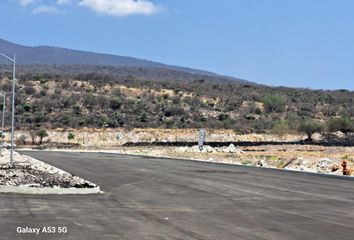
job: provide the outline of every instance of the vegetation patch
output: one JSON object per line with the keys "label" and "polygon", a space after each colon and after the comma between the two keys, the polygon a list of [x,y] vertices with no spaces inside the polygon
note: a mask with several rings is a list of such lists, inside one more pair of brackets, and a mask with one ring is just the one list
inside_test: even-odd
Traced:
{"label": "vegetation patch", "polygon": [[[26,67],[19,67],[16,101],[16,125],[24,129],[35,129],[36,133],[42,129],[65,128],[119,128],[174,128],[183,129],[188,128],[231,129],[243,134],[250,133],[272,133],[283,135],[291,133],[302,132],[306,133],[310,139],[313,132],[322,132],[341,131],[347,134],[354,130],[353,118],[354,114],[354,93],[350,91],[330,91],[276,87],[270,87],[239,81],[220,79],[216,77],[196,75],[169,75],[165,72],[160,72],[161,75],[144,74],[144,70],[138,71],[120,68],[91,66],[40,66]],[[0,75],[0,88],[8,93],[11,89],[11,73],[2,71]],[[6,116],[6,122],[10,122],[10,112]]]}

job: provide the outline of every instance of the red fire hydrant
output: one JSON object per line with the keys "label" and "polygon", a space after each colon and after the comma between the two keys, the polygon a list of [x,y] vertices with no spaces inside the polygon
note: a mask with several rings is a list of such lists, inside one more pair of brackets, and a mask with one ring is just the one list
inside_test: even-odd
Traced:
{"label": "red fire hydrant", "polygon": [[343,169],[343,171],[342,169],[343,175],[349,175],[349,172],[347,168],[347,161],[345,160],[341,162],[343,163],[341,165]]}

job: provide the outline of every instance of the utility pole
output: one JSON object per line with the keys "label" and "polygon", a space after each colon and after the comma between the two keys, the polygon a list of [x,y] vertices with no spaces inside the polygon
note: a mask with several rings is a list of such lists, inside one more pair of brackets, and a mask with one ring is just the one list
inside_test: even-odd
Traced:
{"label": "utility pole", "polygon": [[4,126],[5,116],[6,100],[6,93],[2,91],[0,91],[0,95],[3,97],[3,101],[2,104],[3,102],[2,113],[2,118],[1,131],[0,150],[0,158],[2,155],[3,142],[4,134]]}

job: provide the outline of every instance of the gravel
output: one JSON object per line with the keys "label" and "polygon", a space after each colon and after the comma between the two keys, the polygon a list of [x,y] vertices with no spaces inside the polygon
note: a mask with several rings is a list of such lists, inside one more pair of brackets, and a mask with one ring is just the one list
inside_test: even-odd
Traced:
{"label": "gravel", "polygon": [[41,188],[47,187],[52,188],[92,188],[96,187],[96,185],[88,181],[57,168],[35,159],[28,156],[22,155],[14,151],[14,165],[10,167],[9,160],[9,152],[7,149],[3,149],[3,153],[0,160],[0,185],[11,186],[23,186]]}

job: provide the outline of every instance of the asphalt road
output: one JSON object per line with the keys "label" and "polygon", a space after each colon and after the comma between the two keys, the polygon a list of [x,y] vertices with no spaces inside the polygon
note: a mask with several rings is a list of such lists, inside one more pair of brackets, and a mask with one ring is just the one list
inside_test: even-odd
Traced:
{"label": "asphalt road", "polygon": [[[27,154],[99,184],[105,193],[94,195],[69,195],[65,196],[53,195],[38,196],[32,195],[0,194],[0,239],[8,240],[15,239],[64,239],[81,240],[116,239],[143,240],[178,239],[182,240],[195,239],[200,240],[293,239],[300,240],[329,239],[354,239],[354,181],[350,180],[323,177],[314,175],[254,168],[220,165],[177,160],[95,153],[29,152]],[[16,234],[16,227],[68,227],[67,234]]]}

